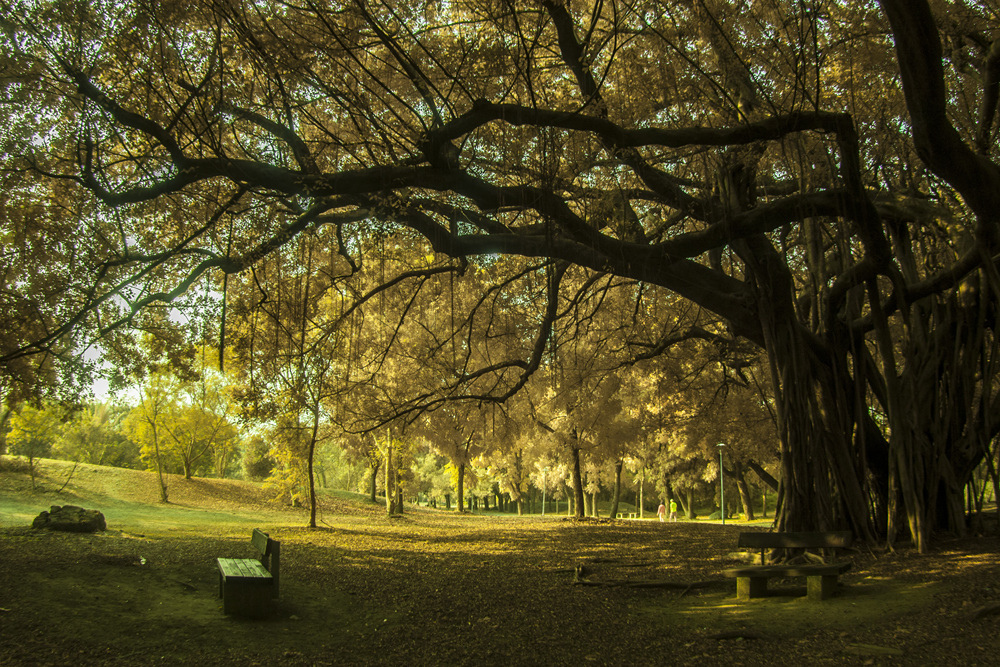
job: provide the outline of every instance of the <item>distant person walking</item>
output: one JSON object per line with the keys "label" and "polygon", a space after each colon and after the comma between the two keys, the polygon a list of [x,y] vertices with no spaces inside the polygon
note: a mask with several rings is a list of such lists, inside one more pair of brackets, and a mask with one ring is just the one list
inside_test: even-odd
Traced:
{"label": "distant person walking", "polygon": [[677,504],[674,499],[670,499],[669,504],[670,508],[670,512],[669,517],[671,522],[677,522]]}
{"label": "distant person walking", "polygon": [[657,515],[660,522],[664,522],[665,520],[666,509],[664,504],[662,503],[658,506]]}

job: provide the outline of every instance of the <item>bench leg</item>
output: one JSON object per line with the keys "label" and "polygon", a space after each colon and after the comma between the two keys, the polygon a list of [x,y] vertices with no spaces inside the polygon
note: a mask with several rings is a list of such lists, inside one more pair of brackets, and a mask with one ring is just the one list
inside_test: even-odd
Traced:
{"label": "bench leg", "polygon": [[273,588],[269,583],[227,580],[224,587],[223,600],[223,613],[227,615],[232,614],[257,618],[263,618],[271,613],[274,605],[273,598]]}
{"label": "bench leg", "polygon": [[838,576],[834,575],[820,575],[807,577],[807,595],[810,600],[823,600],[832,596],[837,586]]}
{"label": "bench leg", "polygon": [[767,590],[767,577],[761,577],[741,576],[737,578],[737,599],[740,601],[748,601],[750,598],[763,596]]}

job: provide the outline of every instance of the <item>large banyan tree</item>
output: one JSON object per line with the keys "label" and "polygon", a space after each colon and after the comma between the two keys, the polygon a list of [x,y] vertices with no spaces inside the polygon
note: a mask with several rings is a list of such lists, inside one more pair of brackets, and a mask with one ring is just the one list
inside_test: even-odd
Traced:
{"label": "large banyan tree", "polygon": [[[755,0],[347,0],[166,2],[2,0],[3,122],[3,365],[5,391],[12,394],[52,377],[55,361],[79,349],[79,336],[113,336],[203,280],[246,277],[264,258],[299,236],[322,230],[349,264],[378,246],[362,240],[371,230],[397,230],[420,258],[433,253],[435,266],[493,260],[498,254],[533,258],[549,280],[570,264],[678,294],[724,321],[727,335],[751,341],[768,355],[781,442],[782,530],[848,528],[871,540],[909,532],[922,550],[932,532],[963,530],[963,488],[997,430],[996,372],[1000,187],[993,128],[1000,85],[1000,16],[993,2],[898,0],[874,2]],[[452,386],[516,368],[521,374],[496,386],[498,396],[540,366],[549,319],[543,312],[531,358],[448,377]]]}

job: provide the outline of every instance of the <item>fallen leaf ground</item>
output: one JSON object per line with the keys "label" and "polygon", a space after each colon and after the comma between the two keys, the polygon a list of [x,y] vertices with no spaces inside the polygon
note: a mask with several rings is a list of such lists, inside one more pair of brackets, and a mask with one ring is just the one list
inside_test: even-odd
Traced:
{"label": "fallen leaf ground", "polygon": [[[228,481],[171,479],[171,504],[157,504],[155,480],[147,473],[81,466],[61,494],[55,492],[69,473],[64,464],[45,462],[39,491],[22,471],[0,470],[0,664],[8,665],[276,665],[791,665],[795,664],[994,665],[1000,661],[1000,616],[983,611],[1000,600],[1000,539],[939,540],[932,554],[919,555],[906,548],[880,555],[864,549],[849,554],[855,562],[836,597],[818,604],[805,600],[802,581],[780,582],[772,596],[737,605],[734,583],[718,573],[741,556],[732,551],[741,525],[700,522],[573,521],[560,517],[525,519],[503,515],[463,515],[420,509],[391,520],[360,496],[324,496],[318,530],[305,529],[306,512],[272,505],[257,485]],[[257,525],[282,542],[282,596],[274,616],[261,622],[222,615],[214,559],[219,556],[249,556],[249,532]],[[55,533],[28,528],[33,515],[53,504],[76,504],[105,511],[110,530],[94,535]],[[576,567],[584,564],[581,584]]]}

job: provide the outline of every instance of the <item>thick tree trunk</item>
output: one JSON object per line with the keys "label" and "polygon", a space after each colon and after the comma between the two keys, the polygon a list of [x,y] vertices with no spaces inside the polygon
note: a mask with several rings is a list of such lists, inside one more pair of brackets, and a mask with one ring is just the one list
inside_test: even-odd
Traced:
{"label": "thick tree trunk", "polygon": [[460,463],[457,467],[457,487],[456,491],[457,497],[457,505],[459,513],[464,513],[464,487],[465,467],[465,463]]}
{"label": "thick tree trunk", "polygon": [[734,478],[740,497],[744,515],[748,521],[754,520],[753,500],[749,490],[749,487],[745,479],[744,469],[741,464],[735,463],[733,467],[732,476]]}
{"label": "thick tree trunk", "polygon": [[[742,253],[752,275],[766,277],[756,283],[758,311],[772,375],[781,448],[782,471],[776,527],[790,531],[849,529],[859,538],[872,543],[883,527],[890,544],[900,531],[896,516],[905,516],[905,526],[919,552],[927,551],[934,530],[961,534],[966,531],[963,500],[965,484],[985,453],[990,415],[997,411],[999,400],[989,378],[995,377],[998,364],[997,342],[986,323],[992,315],[992,289],[963,308],[954,294],[911,305],[905,312],[893,314],[904,326],[891,325],[881,306],[888,294],[874,278],[867,281],[864,295],[870,307],[875,338],[852,340],[849,333],[833,331],[820,340],[795,320],[785,268],[768,260],[770,250],[755,243],[753,254]],[[872,395],[888,416],[887,441],[870,417]],[[907,276],[907,283],[916,284],[916,276]]]}
{"label": "thick tree trunk", "polygon": [[910,536],[919,552],[927,552],[932,533],[943,532],[962,535],[967,531],[964,503],[964,488],[987,452],[991,416],[997,408],[992,383],[982,383],[981,376],[993,377],[997,361],[997,342],[984,325],[993,307],[983,303],[985,297],[968,307],[962,307],[954,297],[910,308],[903,346],[888,336],[888,325],[877,320],[883,366],[895,369],[896,349],[901,350],[903,372],[888,376],[887,387],[890,422],[890,541],[897,531],[892,505],[898,491]]}
{"label": "thick tree trunk", "polygon": [[392,515],[394,511],[395,494],[394,475],[393,447],[391,437],[388,439],[385,467],[385,489],[386,511],[388,515]]}
{"label": "thick tree trunk", "polygon": [[7,447],[6,435],[8,431],[8,424],[13,413],[12,409],[5,407],[0,407],[0,456],[6,455]]}
{"label": "thick tree trunk", "polygon": [[862,536],[870,535],[867,506],[860,487],[859,477],[850,462],[850,439],[837,422],[833,423],[824,409],[824,392],[829,390],[829,382],[816,377],[814,365],[801,337],[791,330],[794,326],[782,326],[784,331],[776,332],[772,342],[775,351],[769,350],[769,356],[782,358],[772,361],[775,383],[779,387],[778,413],[781,438],[781,487],[783,501],[777,523],[778,529],[784,531],[832,530],[847,527]]}
{"label": "thick tree trunk", "polygon": [[314,468],[316,443],[319,436],[319,413],[318,408],[314,413],[312,428],[307,453],[307,468],[310,508],[310,517],[309,528],[316,528],[317,502]]}
{"label": "thick tree trunk", "polygon": [[997,472],[997,468],[995,464],[996,446],[996,441],[992,440],[993,450],[988,450],[986,460],[989,479],[992,485],[993,497],[997,515],[998,524],[1000,524],[1000,477]]}
{"label": "thick tree trunk", "polygon": [[371,474],[369,490],[370,500],[373,504],[377,502],[377,477],[381,462],[376,459],[370,459],[370,466]]}
{"label": "thick tree trunk", "polygon": [[621,490],[621,477],[624,461],[623,459],[618,459],[615,463],[615,479],[612,504],[609,516],[613,519],[618,517],[619,502]]}
{"label": "thick tree trunk", "polygon": [[168,503],[167,483],[163,469],[161,455],[156,432],[154,427],[153,437],[154,445],[154,452],[156,464],[159,485],[160,499],[160,503]]}
{"label": "thick tree trunk", "polygon": [[754,281],[755,299],[764,343],[771,371],[781,452],[781,508],[775,524],[780,531],[802,531],[850,529],[860,538],[872,541],[868,498],[864,484],[867,472],[863,457],[859,458],[854,447],[853,389],[846,369],[834,369],[830,364],[842,363],[847,354],[837,355],[830,342],[825,346],[798,321],[794,303],[791,275],[787,266],[766,240],[757,237],[737,245]]}
{"label": "thick tree trunk", "polygon": [[[994,259],[999,242],[996,223],[997,195],[1000,190],[1000,172],[986,150],[996,109],[996,80],[984,85],[985,122],[980,129],[980,153],[976,153],[952,124],[940,37],[930,3],[899,0],[880,0],[892,30],[914,143],[921,160],[940,178],[955,188],[976,219],[975,238],[982,268],[963,285],[973,290],[970,309],[956,308],[953,293],[946,305],[938,296],[900,310],[904,325],[903,370],[898,376],[891,345],[885,316],[879,318],[876,283],[869,281],[870,302],[886,374],[890,422],[890,540],[894,531],[892,504],[897,483],[904,504],[911,536],[921,552],[926,550],[933,529],[965,532],[964,518],[960,509],[962,488],[972,472],[968,465],[980,461],[991,435],[990,414],[997,412],[993,386],[997,371],[997,343],[993,330],[1000,285]],[[895,231],[893,249],[906,282],[912,285],[922,278],[908,253],[910,244],[905,226]],[[978,311],[978,317],[965,320],[961,310]],[[916,423],[908,424],[905,416],[912,416]]]}
{"label": "thick tree trunk", "polygon": [[581,472],[580,455],[580,447],[572,447],[571,452],[573,463],[573,493],[575,508],[575,517],[580,519],[585,518],[584,495]]}
{"label": "thick tree trunk", "polygon": [[638,499],[638,518],[640,519],[644,518],[644,473],[640,478],[639,482]]}
{"label": "thick tree trunk", "polygon": [[317,512],[317,499],[315,486],[314,465],[315,439],[311,439],[308,452],[308,464],[307,469],[309,493],[310,513],[309,528],[317,528],[316,520]]}

